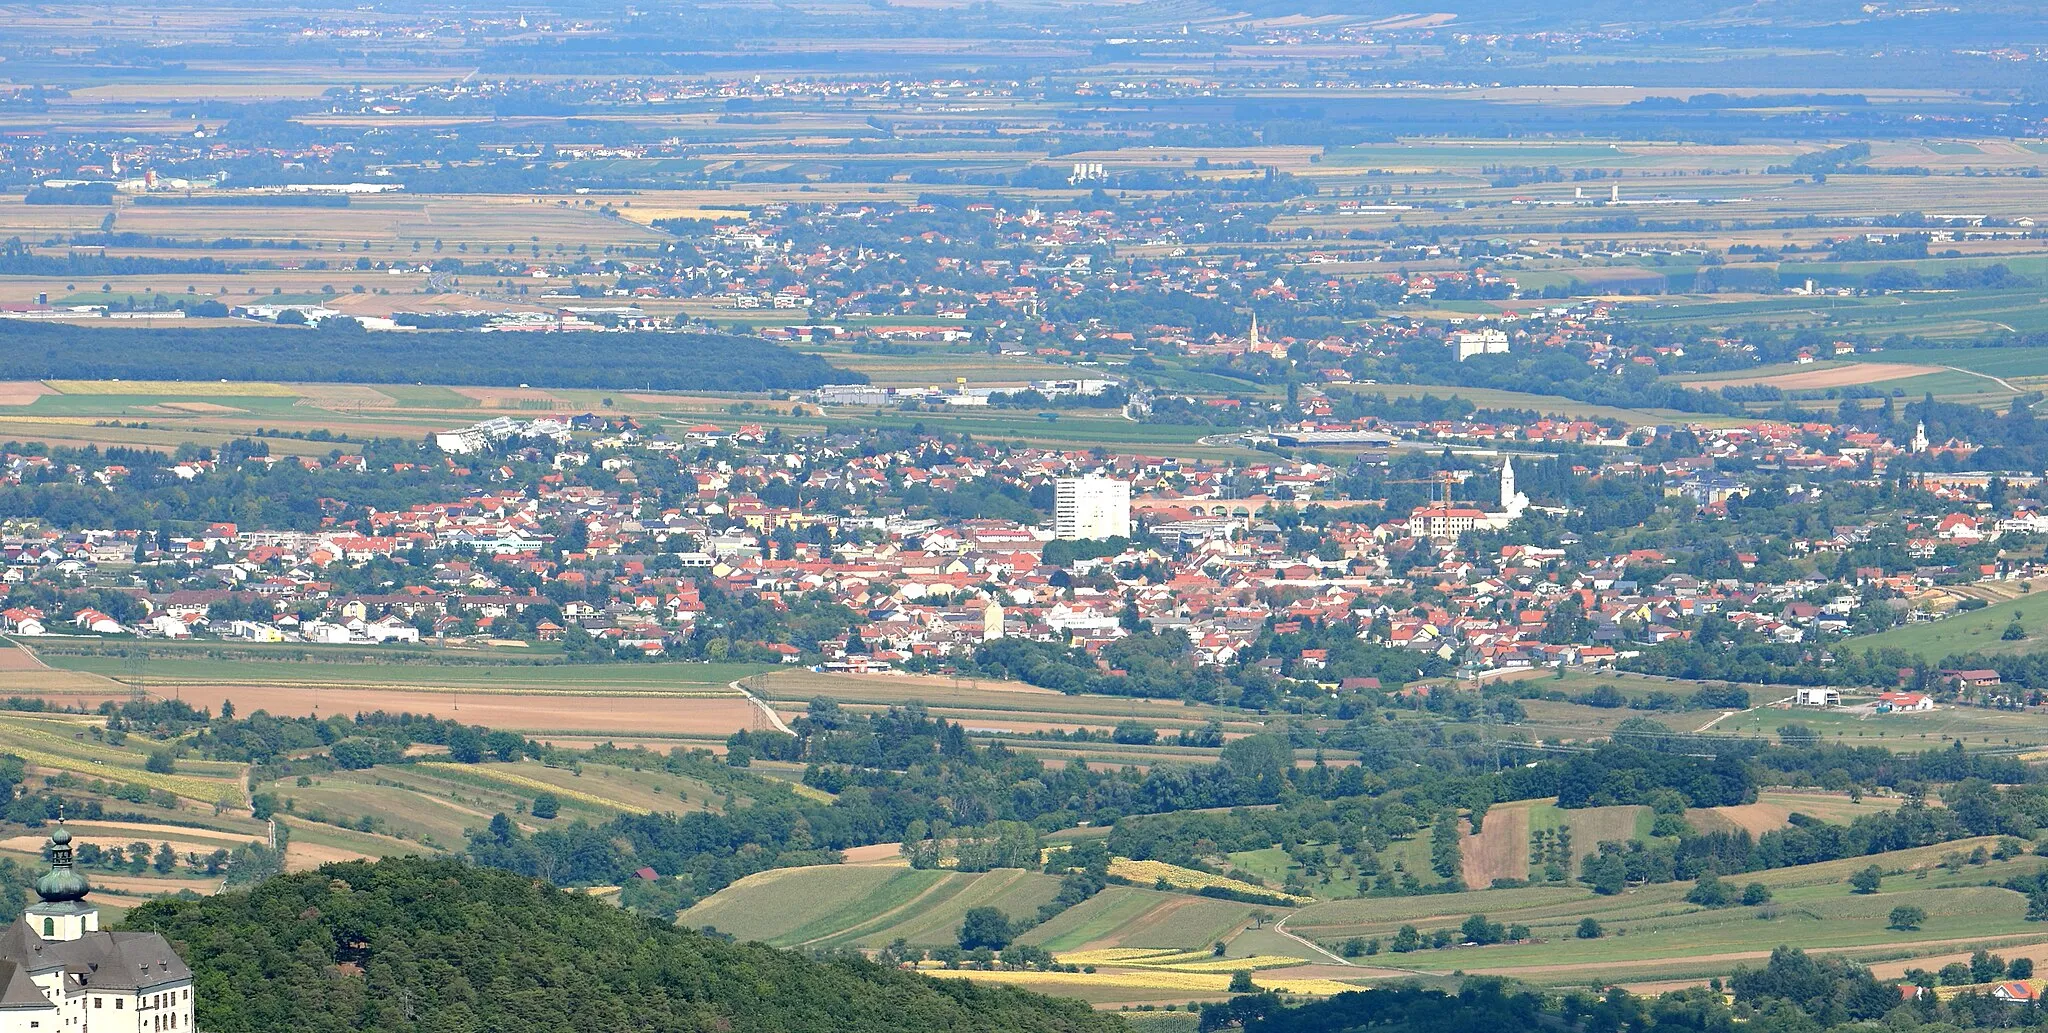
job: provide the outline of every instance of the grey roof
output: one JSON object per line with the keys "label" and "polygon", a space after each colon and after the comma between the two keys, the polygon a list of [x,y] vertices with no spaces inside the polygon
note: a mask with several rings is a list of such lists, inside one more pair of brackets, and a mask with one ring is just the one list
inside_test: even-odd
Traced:
{"label": "grey roof", "polygon": [[97,931],[87,933],[78,940],[50,944],[48,948],[64,958],[68,971],[88,988],[110,990],[138,990],[191,979],[191,971],[163,937],[158,933]]}
{"label": "grey roof", "polygon": [[9,925],[0,933],[0,959],[10,964],[20,964],[29,972],[43,971],[63,965],[65,961],[46,948],[50,945],[30,926],[25,915]]}
{"label": "grey roof", "polygon": [[[133,991],[191,979],[191,971],[160,933],[92,931],[73,941],[45,940],[23,917],[0,932],[0,964],[24,973],[62,966],[81,986],[112,991]],[[0,972],[0,1007],[8,1003],[4,972]]]}
{"label": "grey roof", "polygon": [[53,1009],[57,1007],[32,980],[26,968],[11,960],[0,959],[0,1010],[27,1009]]}

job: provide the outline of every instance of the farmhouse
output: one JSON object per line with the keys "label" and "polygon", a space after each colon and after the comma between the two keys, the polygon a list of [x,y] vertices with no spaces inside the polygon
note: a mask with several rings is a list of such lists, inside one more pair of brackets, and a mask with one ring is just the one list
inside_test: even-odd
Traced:
{"label": "farmhouse", "polygon": [[1923,712],[1932,710],[1934,706],[1932,699],[1921,692],[1883,692],[1879,697],[1876,708],[1879,713]]}

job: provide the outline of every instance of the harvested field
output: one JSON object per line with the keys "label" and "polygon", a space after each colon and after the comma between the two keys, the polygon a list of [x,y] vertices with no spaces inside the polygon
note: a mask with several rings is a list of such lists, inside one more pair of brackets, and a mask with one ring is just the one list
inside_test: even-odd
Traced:
{"label": "harvested field", "polygon": [[54,380],[46,382],[49,389],[65,395],[165,396],[208,397],[271,397],[288,398],[297,396],[296,390],[281,384],[260,382],[78,380]]}
{"label": "harvested field", "polygon": [[452,389],[458,394],[475,400],[484,408],[529,409],[545,408],[549,409],[570,408],[569,404],[549,391],[523,388],[479,387],[457,387]]}
{"label": "harvested field", "polygon": [[0,672],[33,671],[49,670],[46,666],[30,652],[17,646],[0,646]]}
{"label": "harvested field", "polygon": [[45,384],[37,381],[0,381],[0,406],[23,406],[31,404],[38,398],[55,392]]}
{"label": "harvested field", "polygon": [[[74,836],[78,844],[94,844],[105,850],[120,850],[135,842],[147,842],[153,847],[161,843],[168,843],[181,854],[192,852],[207,854],[218,848],[233,846],[250,839],[225,842],[193,837],[165,836],[131,836],[85,834]],[[14,836],[0,840],[0,850],[39,855],[48,837],[47,833]]]}
{"label": "harvested field", "polygon": [[285,867],[288,872],[297,872],[311,870],[326,864],[345,861],[369,859],[371,855],[338,847],[294,841],[286,845]]}
{"label": "harvested field", "polygon": [[1743,831],[1754,837],[1787,826],[1790,809],[1779,804],[1760,802],[1743,805],[1688,810],[1687,820],[1703,831]]}
{"label": "harvested field", "polygon": [[883,865],[903,862],[900,846],[894,843],[883,843],[848,848],[842,851],[844,859],[843,863],[851,865]]}
{"label": "harvested field", "polygon": [[1941,367],[1897,363],[1858,362],[1834,364],[1819,364],[1798,371],[1764,376],[1738,376],[1686,381],[1686,386],[1706,390],[1716,390],[1725,386],[1758,385],[1775,387],[1784,390],[1822,389],[1866,384],[1945,372]]}
{"label": "harvested field", "polygon": [[1484,817],[1481,834],[1461,839],[1462,878],[1468,887],[1488,887],[1497,879],[1522,879],[1528,876],[1529,828],[1530,806],[1524,805],[1490,808]]}
{"label": "harvested field", "polygon": [[[754,729],[762,719],[759,710],[738,696],[686,697],[522,694],[518,693],[446,692],[266,685],[217,685],[183,685],[178,692],[206,702],[230,698],[245,713],[260,709],[279,715],[352,714],[378,711],[424,713],[531,735],[559,732],[567,735],[615,732],[626,735],[668,734],[724,737],[734,731]],[[125,691],[105,698],[127,698]]]}

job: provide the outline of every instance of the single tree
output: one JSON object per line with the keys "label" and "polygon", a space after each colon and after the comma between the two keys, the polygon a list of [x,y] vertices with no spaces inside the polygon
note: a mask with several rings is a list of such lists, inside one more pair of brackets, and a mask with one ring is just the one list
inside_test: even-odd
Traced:
{"label": "single tree", "polygon": [[1888,928],[1903,931],[1917,931],[1927,916],[1925,911],[1917,906],[1901,905],[1892,910],[1889,917]]}
{"label": "single tree", "polygon": [[1591,917],[1583,918],[1577,927],[1575,935],[1581,939],[1595,939],[1604,936],[1604,931],[1600,923]]}
{"label": "single tree", "polygon": [[984,906],[968,909],[958,935],[958,943],[962,949],[970,951],[985,947],[996,951],[1007,946],[1013,935],[1009,921],[1003,912],[993,907]]}
{"label": "single tree", "polygon": [[1228,992],[1234,994],[1247,994],[1256,993],[1258,988],[1253,981],[1251,971],[1240,969],[1233,973],[1228,988]]}
{"label": "single tree", "polygon": [[1883,875],[1882,870],[1874,864],[1857,871],[1850,877],[1849,882],[1854,893],[1867,895],[1876,893],[1880,888]]}

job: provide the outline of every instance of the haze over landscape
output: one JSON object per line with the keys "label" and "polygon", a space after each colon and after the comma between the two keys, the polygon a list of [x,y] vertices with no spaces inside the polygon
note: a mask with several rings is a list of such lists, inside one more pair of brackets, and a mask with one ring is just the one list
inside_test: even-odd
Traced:
{"label": "haze over landscape", "polygon": [[2048,592],[2048,119],[2048,11],[1997,0],[1632,3],[1041,0],[311,5],[14,3],[0,44],[0,870],[0,1032],[718,1030],[734,1033],[1430,1033],[1518,1027],[1569,1033],[1959,1033],[2048,1023]]}

